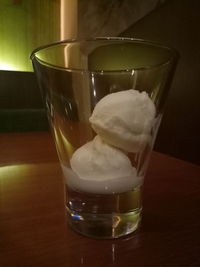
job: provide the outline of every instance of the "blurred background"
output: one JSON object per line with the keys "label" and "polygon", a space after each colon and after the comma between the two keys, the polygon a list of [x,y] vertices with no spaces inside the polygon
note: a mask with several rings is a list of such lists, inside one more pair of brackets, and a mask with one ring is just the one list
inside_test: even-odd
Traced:
{"label": "blurred background", "polygon": [[155,146],[155,150],[200,165],[200,87],[200,49],[199,16],[200,4],[199,0],[78,0],[0,0],[0,7],[0,132],[48,131],[48,125],[40,93],[29,57],[33,49],[39,46],[64,39],[75,38],[85,38],[101,36],[118,36],[142,38],[163,43],[171,46],[178,50],[180,58],[167,102],[166,109]]}

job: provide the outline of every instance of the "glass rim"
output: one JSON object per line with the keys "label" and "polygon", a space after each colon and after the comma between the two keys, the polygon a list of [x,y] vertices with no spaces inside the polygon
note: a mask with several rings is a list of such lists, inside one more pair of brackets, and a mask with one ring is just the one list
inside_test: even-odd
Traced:
{"label": "glass rim", "polygon": [[[30,56],[30,59],[33,60],[34,58],[40,63],[51,68],[55,69],[68,71],[75,72],[97,73],[101,74],[106,73],[118,73],[118,72],[122,73],[126,73],[134,71],[139,71],[157,68],[168,64],[177,59],[179,55],[176,49],[158,42],[153,41],[140,38],[124,37],[95,37],[93,38],[80,39],[76,38],[72,39],[67,39],[59,41],[54,42],[44,45],[38,47],[33,50]],[[142,67],[138,67],[126,69],[112,70],[89,70],[85,68],[72,68],[60,66],[52,64],[40,59],[36,56],[36,53],[43,50],[47,48],[54,47],[65,44],[81,43],[86,42],[97,42],[100,41],[117,41],[115,42],[122,41],[120,42],[125,41],[134,43],[138,43],[144,44],[162,49],[171,53],[168,59],[160,63],[153,65],[149,65]]]}

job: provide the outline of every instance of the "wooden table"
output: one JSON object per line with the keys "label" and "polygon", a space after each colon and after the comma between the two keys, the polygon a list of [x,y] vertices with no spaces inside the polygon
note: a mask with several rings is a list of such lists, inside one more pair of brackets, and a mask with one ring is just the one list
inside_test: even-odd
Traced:
{"label": "wooden table", "polygon": [[52,140],[49,133],[4,134],[0,134],[0,260],[0,267],[30,267],[34,266],[41,267],[53,266],[57,267],[92,266],[96,267],[101,266],[134,266],[141,267],[145,266],[152,267],[180,266],[195,267],[200,266],[200,167],[154,152],[150,164],[144,187],[144,210],[141,228],[137,233],[117,240],[97,240],[87,238],[73,232],[66,224],[64,214],[63,185],[61,172]]}

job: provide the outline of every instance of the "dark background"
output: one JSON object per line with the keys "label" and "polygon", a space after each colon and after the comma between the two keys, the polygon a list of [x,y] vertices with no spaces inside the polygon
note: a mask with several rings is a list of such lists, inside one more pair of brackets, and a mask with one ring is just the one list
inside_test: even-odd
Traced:
{"label": "dark background", "polygon": [[183,159],[200,164],[200,74],[200,35],[199,24],[200,18],[199,14],[200,10],[200,1],[196,0],[189,1],[187,0],[172,0],[167,2],[156,10],[155,10],[132,26],[120,35],[125,36],[132,36],[152,40],[166,44],[175,48],[179,52],[180,56],[178,64],[174,78],[169,95],[163,120],[160,128],[155,146],[155,150]]}

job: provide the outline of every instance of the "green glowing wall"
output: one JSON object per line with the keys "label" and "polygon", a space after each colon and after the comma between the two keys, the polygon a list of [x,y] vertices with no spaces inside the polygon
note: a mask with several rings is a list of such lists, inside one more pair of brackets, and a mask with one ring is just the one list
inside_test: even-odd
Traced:
{"label": "green glowing wall", "polygon": [[41,45],[60,40],[60,0],[0,0],[0,69],[8,70],[33,71],[29,57],[33,49]]}

